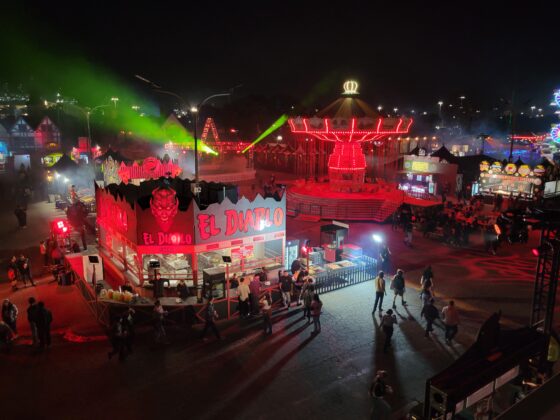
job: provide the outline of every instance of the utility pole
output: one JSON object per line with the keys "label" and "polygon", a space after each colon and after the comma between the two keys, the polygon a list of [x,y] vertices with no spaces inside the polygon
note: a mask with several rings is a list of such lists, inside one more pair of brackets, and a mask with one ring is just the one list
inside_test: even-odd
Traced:
{"label": "utility pole", "polygon": [[513,90],[512,93],[511,104],[510,125],[510,145],[509,160],[510,164],[513,160],[513,156],[514,136],[514,96],[515,92]]}

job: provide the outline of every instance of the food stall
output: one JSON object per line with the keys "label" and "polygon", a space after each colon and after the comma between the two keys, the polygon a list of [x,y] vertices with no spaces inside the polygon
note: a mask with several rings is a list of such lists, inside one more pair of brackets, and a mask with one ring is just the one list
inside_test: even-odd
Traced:
{"label": "food stall", "polygon": [[[118,272],[125,273],[128,280],[139,287],[152,288],[155,273],[159,273],[167,287],[173,288],[179,280],[184,279],[192,290],[196,290],[197,298],[210,293],[222,298],[226,280],[232,273],[251,274],[264,266],[272,272],[283,266],[285,243],[285,196],[280,200],[258,196],[252,201],[243,197],[238,200],[236,186],[200,182],[201,191],[195,195],[191,191],[191,181],[178,178],[162,178],[142,182],[138,185],[112,184],[104,188],[96,187],[97,216],[100,249],[105,265],[113,265]],[[213,278],[211,290],[202,290],[204,272],[215,274],[217,268],[223,270],[219,281]],[[224,257],[231,257],[231,263],[224,262]]]}

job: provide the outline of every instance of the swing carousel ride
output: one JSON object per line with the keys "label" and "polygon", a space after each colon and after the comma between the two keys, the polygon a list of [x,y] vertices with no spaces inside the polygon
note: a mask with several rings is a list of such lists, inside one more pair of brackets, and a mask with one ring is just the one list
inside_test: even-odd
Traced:
{"label": "swing carousel ride", "polygon": [[[403,116],[395,117],[386,117],[366,103],[358,98],[358,82],[350,80],[345,82],[342,96],[312,117],[297,117],[288,120],[292,134],[304,136],[310,136],[320,141],[334,143],[334,148],[328,160],[328,183],[314,182],[306,182],[295,186],[288,191],[288,211],[294,214],[303,214],[327,219],[331,218],[354,219],[384,221],[404,200],[403,193],[396,188],[396,184],[387,181],[385,177],[396,172],[398,163],[398,136],[407,134],[413,122],[411,118]],[[373,174],[370,178],[372,182],[366,182],[366,157],[362,148],[362,143],[371,143]]]}

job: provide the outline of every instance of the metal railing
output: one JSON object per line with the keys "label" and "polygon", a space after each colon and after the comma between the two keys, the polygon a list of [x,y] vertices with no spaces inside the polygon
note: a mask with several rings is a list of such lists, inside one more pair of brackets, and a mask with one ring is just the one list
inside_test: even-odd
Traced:
{"label": "metal railing", "polygon": [[377,263],[376,259],[367,256],[363,256],[358,259],[354,260],[355,265],[351,267],[336,269],[338,270],[331,270],[321,273],[316,276],[315,289],[319,294],[326,293],[373,279],[377,274]]}

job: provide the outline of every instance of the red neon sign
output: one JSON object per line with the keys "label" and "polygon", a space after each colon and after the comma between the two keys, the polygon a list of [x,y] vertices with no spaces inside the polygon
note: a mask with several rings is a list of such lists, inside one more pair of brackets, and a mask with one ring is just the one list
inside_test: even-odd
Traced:
{"label": "red neon sign", "polygon": [[192,236],[189,234],[178,232],[169,233],[163,232],[158,232],[154,235],[151,233],[145,232],[142,234],[143,244],[146,245],[155,245],[159,246],[166,245],[174,246],[181,245],[188,245],[192,244]]}
{"label": "red neon sign", "polygon": [[198,224],[198,232],[202,240],[206,240],[221,233],[223,228],[226,237],[232,236],[237,233],[247,233],[249,230],[260,231],[272,226],[279,227],[283,225],[284,221],[284,210],[279,207],[274,209],[271,215],[271,208],[259,207],[241,211],[232,209],[224,211],[225,219],[225,227],[221,227],[217,226],[216,217],[214,214],[197,214]]}

